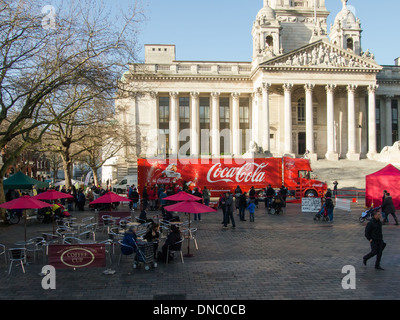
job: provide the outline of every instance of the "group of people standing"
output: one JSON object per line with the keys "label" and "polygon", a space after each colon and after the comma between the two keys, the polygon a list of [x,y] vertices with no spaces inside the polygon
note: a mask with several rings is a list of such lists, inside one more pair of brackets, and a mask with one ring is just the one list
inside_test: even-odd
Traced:
{"label": "group of people standing", "polygon": [[223,220],[221,224],[223,224],[225,229],[230,222],[232,224],[232,228],[236,227],[234,216],[234,211],[238,212],[240,221],[246,221],[245,217],[246,209],[249,213],[249,219],[251,223],[255,221],[254,213],[256,208],[258,208],[260,196],[264,197],[265,207],[268,213],[275,198],[280,198],[283,207],[285,204],[288,191],[284,185],[277,193],[270,184],[263,191],[256,191],[254,187],[251,187],[248,193],[242,191],[239,185],[235,189],[233,195],[230,191],[220,196],[218,207],[222,209],[223,215]]}

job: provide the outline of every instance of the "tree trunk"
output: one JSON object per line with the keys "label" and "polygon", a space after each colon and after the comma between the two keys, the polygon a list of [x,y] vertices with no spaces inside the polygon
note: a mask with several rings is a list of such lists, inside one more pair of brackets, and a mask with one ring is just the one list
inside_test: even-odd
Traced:
{"label": "tree trunk", "polygon": [[94,182],[94,186],[98,186],[99,185],[98,181],[99,181],[98,177],[98,173],[97,172],[98,168],[93,168],[92,166],[91,170],[92,168]]}
{"label": "tree trunk", "polygon": [[67,189],[72,186],[72,174],[73,176],[72,169],[72,160],[69,155],[70,154],[66,154],[62,156],[63,162],[63,167],[65,183]]}
{"label": "tree trunk", "polygon": [[[0,177],[0,203],[5,203],[6,201],[3,185],[4,179],[2,174]],[[5,224],[6,218],[5,213],[6,215],[6,209],[0,208],[0,212],[1,220],[5,221],[4,222]]]}

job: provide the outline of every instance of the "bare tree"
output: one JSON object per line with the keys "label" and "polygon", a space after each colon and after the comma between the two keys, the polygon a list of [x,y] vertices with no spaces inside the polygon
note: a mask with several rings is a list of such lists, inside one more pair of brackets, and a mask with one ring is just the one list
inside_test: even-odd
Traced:
{"label": "bare tree", "polygon": [[117,11],[109,10],[100,0],[58,1],[55,13],[49,17],[48,11],[42,14],[42,10],[48,3],[42,0],[0,0],[0,109],[0,151],[17,139],[21,139],[12,156],[8,157],[0,169],[0,202],[4,202],[3,179],[9,165],[30,145],[41,142],[44,134],[51,126],[76,113],[80,104],[53,104],[54,113],[43,107],[61,97],[61,92],[70,92],[71,88],[80,88],[80,92],[88,92],[87,87],[112,96],[117,89],[118,80],[129,63],[136,60],[136,38],[138,26],[143,17],[136,2],[132,7]]}
{"label": "bare tree", "polygon": [[99,186],[98,170],[110,159],[116,156],[123,148],[131,146],[135,144],[133,137],[126,135],[126,131],[121,129],[120,123],[115,120],[109,120],[88,129],[92,132],[88,136],[77,143],[78,147],[84,152],[78,157],[78,160],[85,163],[92,169],[93,173],[94,184]]}

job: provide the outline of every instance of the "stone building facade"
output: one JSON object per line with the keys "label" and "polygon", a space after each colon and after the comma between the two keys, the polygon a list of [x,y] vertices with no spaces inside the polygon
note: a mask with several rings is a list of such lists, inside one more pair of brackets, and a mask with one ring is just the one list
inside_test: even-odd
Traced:
{"label": "stone building facade", "polygon": [[247,62],[207,61],[176,61],[174,45],[145,45],[145,62],[141,64],[132,64],[122,80],[128,89],[135,93],[128,95],[120,94],[116,104],[117,115],[125,133],[135,137],[136,144],[125,149],[110,164],[113,168],[113,178],[135,173],[137,157],[235,157],[246,157],[250,152],[268,156],[302,156],[307,151],[311,159],[326,159],[330,160],[372,158],[385,146],[392,145],[399,137],[400,65],[382,66],[378,64],[369,50],[363,51],[361,39],[361,21],[348,9],[347,0],[342,0],[343,7],[328,30],[327,21],[329,14],[325,6],[325,0],[264,0],[263,6],[256,16],[252,29],[253,47],[252,61]]}

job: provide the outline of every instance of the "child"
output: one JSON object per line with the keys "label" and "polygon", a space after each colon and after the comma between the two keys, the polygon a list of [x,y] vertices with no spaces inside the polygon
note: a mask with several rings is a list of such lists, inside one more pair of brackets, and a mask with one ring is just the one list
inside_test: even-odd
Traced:
{"label": "child", "polygon": [[252,200],[246,209],[249,210],[250,222],[254,222],[254,217],[255,207],[256,207],[253,201]]}

